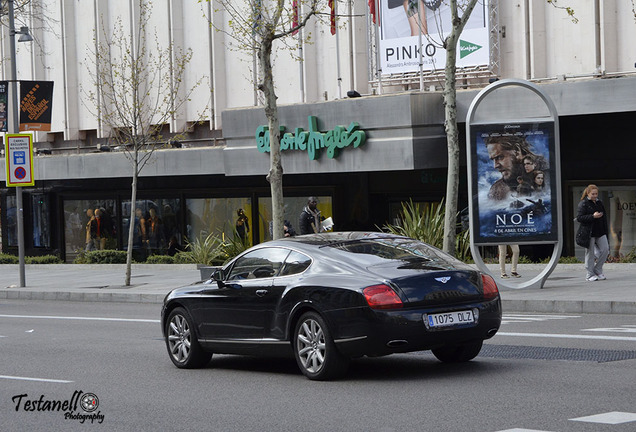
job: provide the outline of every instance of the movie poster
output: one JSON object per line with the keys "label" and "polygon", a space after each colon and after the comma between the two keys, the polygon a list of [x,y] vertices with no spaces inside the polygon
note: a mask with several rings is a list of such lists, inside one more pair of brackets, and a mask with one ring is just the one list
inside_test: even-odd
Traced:
{"label": "movie poster", "polygon": [[555,147],[554,122],[543,123],[518,123],[471,126],[471,141],[473,180],[473,235],[475,244],[526,243],[539,243],[554,242],[558,240],[558,233],[556,193],[556,172],[554,151]]}

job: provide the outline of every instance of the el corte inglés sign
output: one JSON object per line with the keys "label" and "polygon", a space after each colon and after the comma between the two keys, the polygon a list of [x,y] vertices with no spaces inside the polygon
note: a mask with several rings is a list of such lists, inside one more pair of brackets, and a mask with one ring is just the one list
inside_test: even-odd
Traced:
{"label": "el corte ingl\u00e9s sign", "polygon": [[[318,131],[317,121],[317,117],[308,115],[309,131],[305,131],[301,128],[295,128],[294,133],[283,133],[287,127],[281,126],[280,129],[281,133],[280,148],[281,151],[293,150],[306,151],[310,160],[316,160],[320,155],[322,149],[326,149],[328,158],[336,158],[340,150],[347,147],[359,148],[366,140],[366,135],[364,131],[359,129],[359,124],[356,122],[351,122],[348,127],[340,126],[335,126],[332,130],[325,132]],[[269,131],[268,125],[260,125],[256,130],[255,136],[258,150],[262,153],[270,152]]]}

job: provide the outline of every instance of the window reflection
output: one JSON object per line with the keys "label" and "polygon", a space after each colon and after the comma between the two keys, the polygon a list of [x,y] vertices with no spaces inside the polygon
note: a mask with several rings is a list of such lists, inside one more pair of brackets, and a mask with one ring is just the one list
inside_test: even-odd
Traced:
{"label": "window reflection", "polygon": [[186,199],[186,235],[189,241],[193,242],[197,239],[203,241],[210,233],[224,239],[243,238],[249,247],[252,243],[252,206],[250,198],[206,198],[202,199]]}
{"label": "window reflection", "polygon": [[7,196],[6,220],[7,228],[6,226],[7,242],[7,246],[18,246],[17,233],[17,213],[16,196]]}
{"label": "window reflection", "polygon": [[49,213],[49,198],[44,194],[31,194],[31,201],[32,219],[33,227],[33,243],[34,247],[43,247],[50,248],[50,222],[48,217]]}
{"label": "window reflection", "polygon": [[177,249],[182,249],[184,241],[180,224],[181,212],[181,200],[177,198],[166,199],[162,198],[136,200],[134,212],[131,218],[131,200],[122,201],[122,235],[123,249],[127,251],[131,219],[133,223],[132,232],[133,238],[132,245],[134,257],[139,260],[144,260],[150,255],[167,253],[171,238]]}
{"label": "window reflection", "polygon": [[113,198],[103,200],[65,200],[63,205],[64,221],[65,253],[68,261],[72,261],[81,251],[86,251],[104,249],[117,249],[117,219],[116,202]]}
{"label": "window reflection", "polygon": [[[270,197],[263,197],[258,199],[259,218],[258,222],[259,226],[259,238],[260,242],[271,241],[273,237],[272,230],[272,202]],[[303,209],[307,204],[308,197],[284,197],[284,219],[289,222],[297,234],[300,234],[299,227],[299,217]],[[333,216],[332,200],[330,196],[317,196],[318,200],[317,209],[321,211],[322,216],[326,218]]]}

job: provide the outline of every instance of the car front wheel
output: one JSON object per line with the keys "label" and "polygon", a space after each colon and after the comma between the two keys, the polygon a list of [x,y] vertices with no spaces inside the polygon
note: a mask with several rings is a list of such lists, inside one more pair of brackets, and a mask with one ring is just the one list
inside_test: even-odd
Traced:
{"label": "car front wheel", "polygon": [[478,355],[483,345],[483,341],[480,341],[471,343],[459,345],[451,345],[432,350],[432,352],[440,361],[449,363],[466,362],[471,360]]}
{"label": "car front wheel", "polygon": [[212,354],[203,350],[199,344],[195,335],[193,321],[185,309],[181,308],[176,308],[169,314],[166,326],[166,344],[170,358],[176,367],[188,369],[202,367],[210,361]]}
{"label": "car front wheel", "polygon": [[349,363],[349,359],[342,355],[337,349],[324,320],[320,315],[314,312],[309,312],[302,315],[295,328],[294,335],[294,351],[298,366],[306,377],[312,380],[327,380],[337,378],[342,376],[346,373]]}

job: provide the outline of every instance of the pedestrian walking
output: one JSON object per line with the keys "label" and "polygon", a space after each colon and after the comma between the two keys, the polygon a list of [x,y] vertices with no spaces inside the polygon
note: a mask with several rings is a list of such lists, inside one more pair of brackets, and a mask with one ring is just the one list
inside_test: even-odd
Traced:
{"label": "pedestrian walking", "polygon": [[[511,276],[517,278],[521,277],[517,272],[517,267],[519,259],[520,251],[519,246],[515,244],[511,244],[510,247],[512,252],[511,263]],[[499,261],[501,273],[501,278],[510,278],[506,272],[505,265],[507,253],[507,245],[498,245],[499,253]]]}
{"label": "pedestrian walking", "polygon": [[607,219],[605,209],[602,202],[598,198],[599,190],[596,185],[590,184],[585,189],[578,205],[577,214],[577,220],[580,224],[576,236],[576,243],[580,246],[585,248],[585,256],[586,280],[591,282],[606,279],[603,270],[603,266],[609,254],[608,229]]}

